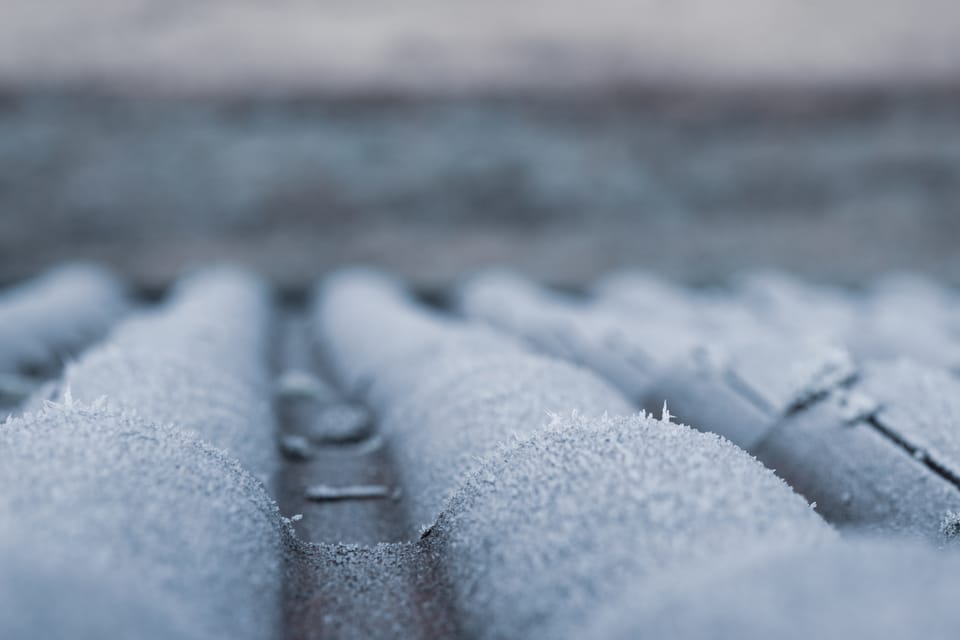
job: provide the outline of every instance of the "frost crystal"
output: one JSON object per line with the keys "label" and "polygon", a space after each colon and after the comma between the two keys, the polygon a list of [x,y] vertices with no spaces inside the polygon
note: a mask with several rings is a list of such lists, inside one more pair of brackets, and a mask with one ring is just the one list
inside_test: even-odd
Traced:
{"label": "frost crystal", "polygon": [[960,535],[960,513],[952,511],[949,511],[945,513],[940,525],[940,532],[946,537],[952,539],[957,539]]}
{"label": "frost crystal", "polygon": [[666,423],[670,423],[672,417],[668,409],[666,400],[664,400],[660,421]]}

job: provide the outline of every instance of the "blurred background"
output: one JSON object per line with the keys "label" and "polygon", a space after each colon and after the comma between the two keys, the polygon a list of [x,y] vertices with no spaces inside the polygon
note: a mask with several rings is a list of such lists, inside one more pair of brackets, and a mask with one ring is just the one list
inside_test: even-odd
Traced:
{"label": "blurred background", "polygon": [[300,287],[335,265],[360,262],[381,265],[429,288],[489,264],[510,266],[549,283],[576,286],[616,267],[642,266],[691,282],[710,282],[750,266],[780,267],[817,279],[854,284],[883,271],[911,269],[960,283],[960,5],[944,0],[535,1],[367,0],[129,0],[0,2],[0,284],[67,259],[95,259],[118,268],[146,287],[161,286],[190,265],[225,259],[252,265],[286,287]]}

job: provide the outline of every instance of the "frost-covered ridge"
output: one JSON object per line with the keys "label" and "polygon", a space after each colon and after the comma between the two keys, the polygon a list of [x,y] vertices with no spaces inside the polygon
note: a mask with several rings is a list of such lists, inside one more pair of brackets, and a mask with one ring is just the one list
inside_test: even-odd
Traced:
{"label": "frost-covered ridge", "polygon": [[390,442],[396,466],[404,481],[405,500],[410,518],[409,537],[413,538],[422,526],[435,521],[445,498],[484,455],[512,436],[529,436],[549,422],[549,413],[568,413],[575,410],[597,417],[605,412],[624,414],[632,409],[623,397],[589,372],[555,359],[534,355],[510,339],[478,326],[425,310],[406,295],[399,286],[381,276],[366,272],[344,272],[333,277],[317,291],[315,315],[319,341],[341,381],[365,394],[380,419],[381,432]]}
{"label": "frost-covered ridge", "polygon": [[726,289],[698,290],[674,286],[647,274],[628,272],[609,276],[597,284],[589,297],[565,298],[514,275],[499,273],[480,274],[459,288],[458,305],[464,314],[522,338],[541,351],[588,365],[630,395],[639,406],[652,410],[665,400],[682,421],[725,436],[774,469],[834,523],[873,531],[908,533],[942,543],[942,514],[960,509],[960,435],[953,398],[960,397],[960,295],[917,278],[887,277],[859,293],[816,286],[780,274],[754,273],[743,276]]}
{"label": "frost-covered ridge", "polygon": [[60,267],[21,285],[0,292],[0,410],[7,398],[20,399],[34,390],[38,382],[59,370],[62,365],[79,350],[103,336],[109,328],[129,308],[126,293],[120,281],[107,271],[88,265],[77,264]]}
{"label": "frost-covered ridge", "polygon": [[[0,426],[0,480],[4,489],[0,498],[0,594],[0,637],[11,639],[74,637],[203,638],[273,638],[279,625],[278,612],[281,582],[282,520],[263,486],[230,457],[174,427],[162,426],[102,402],[91,405],[74,401],[51,405]],[[30,587],[19,589],[22,580]]]}
{"label": "frost-covered ridge", "polygon": [[170,423],[195,432],[204,440],[231,453],[266,483],[276,469],[271,393],[267,362],[272,312],[267,287],[250,274],[223,269],[198,273],[181,281],[163,305],[132,316],[112,333],[109,338],[71,365],[63,375],[61,395],[70,392],[75,399],[92,402],[104,396],[110,404],[129,409],[156,423]]}
{"label": "frost-covered ridge", "polygon": [[[24,344],[41,356],[9,360],[24,389],[5,398],[10,415],[0,425],[0,638],[290,639],[443,638],[491,639],[662,638],[954,638],[960,621],[956,613],[960,500],[959,307],[957,292],[917,278],[889,277],[855,291],[814,285],[777,274],[751,273],[715,289],[683,287],[640,272],[613,274],[582,293],[563,293],[513,274],[492,271],[461,281],[427,303],[390,274],[350,268],[321,277],[309,295],[278,296],[254,274],[228,268],[203,269],[179,280],[152,302],[124,297],[122,284],[96,269],[59,271],[0,295],[0,318],[20,318],[2,327],[0,346],[12,355]],[[30,369],[69,352],[66,368]]]}

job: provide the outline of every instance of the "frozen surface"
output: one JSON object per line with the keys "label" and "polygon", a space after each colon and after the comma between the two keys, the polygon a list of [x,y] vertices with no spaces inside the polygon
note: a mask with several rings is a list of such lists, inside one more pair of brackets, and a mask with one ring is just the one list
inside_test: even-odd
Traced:
{"label": "frozen surface", "polygon": [[733,347],[725,365],[726,376],[755,398],[775,416],[779,417],[832,390],[855,377],[858,371],[848,352],[841,347],[809,341],[802,338],[791,339],[788,335],[781,334],[771,337],[743,336],[740,340],[743,344]]}
{"label": "frozen surface", "polygon": [[892,360],[907,357],[932,366],[960,371],[960,297],[957,292],[919,275],[896,273],[877,278],[862,290],[847,290],[809,283],[781,272],[759,271],[745,274],[738,279],[732,295],[762,322],[792,335],[843,345],[859,360]]}
{"label": "frozen surface", "polygon": [[[957,294],[923,279],[889,278],[860,291],[825,288],[769,273],[748,275],[724,289],[684,289],[639,273],[614,274],[582,297],[559,293],[505,273],[482,273],[451,292],[464,318],[431,309],[389,277],[361,269],[337,272],[316,288],[309,320],[288,309],[275,330],[268,289],[248,273],[209,270],[180,281],[163,303],[132,315],[67,369],[52,402],[34,396],[35,411],[0,426],[0,636],[17,640],[37,637],[258,638],[472,637],[477,638],[684,637],[943,637],[958,624],[952,608],[960,509],[957,380],[946,338],[957,328]],[[315,545],[296,540],[259,480],[276,475],[278,441],[284,449],[288,486],[299,532],[351,531]],[[927,538],[940,554],[900,542],[838,541],[824,519],[842,531]],[[329,383],[313,367],[313,346],[319,346]],[[918,355],[923,364],[888,361],[899,351]],[[660,420],[637,412],[629,400],[663,412]],[[357,531],[364,541],[405,541],[364,547],[348,543]],[[296,406],[292,411],[272,416],[271,399]],[[308,465],[321,465],[330,473],[311,477]],[[670,422],[672,413],[702,431]]]}
{"label": "frozen surface", "polygon": [[[595,289],[597,306],[615,308],[640,326],[650,314],[699,339],[698,346],[672,363],[650,391],[651,401],[666,396],[684,419],[697,426],[723,434],[745,448],[753,447],[778,420],[857,377],[857,365],[845,342],[858,307],[851,294],[816,287],[775,272],[754,272],[741,277],[734,290],[685,291],[643,273],[627,272],[607,277]],[[704,421],[719,408],[720,421],[709,423]],[[638,328],[636,340],[644,339]]]}
{"label": "frozen surface", "polygon": [[67,637],[131,637],[157,638],[174,637],[277,638],[284,526],[275,505],[258,482],[229,457],[176,428],[160,426],[104,401],[92,405],[71,402],[55,405],[0,425],[0,485],[0,557],[24,559],[0,575],[0,593],[15,589],[27,608],[0,618],[0,628],[12,628],[19,634],[3,638],[62,637],[63,625],[76,626]]}
{"label": "frozen surface", "polygon": [[[884,360],[897,351],[919,354],[931,363],[950,361],[952,346],[945,328],[957,319],[956,294],[921,278],[896,277],[879,281],[866,293],[819,287],[773,271],[744,274],[730,289],[697,290],[682,288],[638,271],[611,275],[594,286],[594,297],[576,303],[519,278],[497,274],[477,277],[460,290],[460,305],[466,314],[527,338],[541,349],[588,365],[615,383],[648,410],[657,409],[666,399],[673,413],[701,430],[719,433],[753,453],[813,502],[832,523],[876,532],[917,535],[941,545],[945,541],[941,525],[946,514],[960,509],[956,478],[960,476],[960,446],[952,436],[960,411],[953,401],[958,383],[947,370],[868,362],[870,357]],[[665,344],[682,344],[687,344],[663,362],[648,356],[642,368],[615,367],[632,353],[655,354]],[[857,365],[846,344],[869,364]],[[616,347],[604,353],[603,345],[615,336]],[[935,345],[943,345],[937,357],[926,353]]]}
{"label": "frozen surface", "polygon": [[944,517],[948,512],[960,510],[960,493],[955,485],[947,481],[866,421],[849,421],[837,398],[832,397],[792,416],[774,429],[751,451],[800,493],[816,503],[818,511],[829,521],[840,527],[869,531],[878,535],[915,536],[939,545],[945,542],[941,526]]}
{"label": "frozen surface", "polygon": [[[458,292],[460,311],[468,317],[483,321],[508,333],[520,336],[540,351],[592,368],[634,400],[641,400],[664,366],[680,355],[687,353],[698,344],[698,337],[674,323],[660,322],[658,313],[644,323],[631,323],[620,315],[566,298],[542,288],[518,276],[500,272],[488,272],[475,277],[463,285]],[[664,305],[669,305],[674,301],[666,300]]]}
{"label": "frozen surface", "polygon": [[378,417],[404,485],[403,501],[410,518],[409,536],[414,537],[421,527],[434,521],[448,495],[466,473],[477,466],[477,459],[514,435],[531,434],[549,421],[549,413],[568,413],[574,410],[590,415],[630,413],[631,407],[621,395],[588,372],[565,363],[528,353],[515,342],[485,329],[435,314],[419,307],[390,282],[366,272],[346,272],[333,276],[320,291],[315,310],[320,340],[334,369],[348,385],[363,387]]}
{"label": "frozen surface", "polygon": [[275,469],[276,448],[271,407],[272,390],[267,375],[267,346],[271,329],[270,300],[264,284],[244,272],[223,269],[201,272],[180,282],[167,302],[158,309],[147,310],[121,323],[105,342],[68,368],[62,381],[61,398],[69,391],[75,399],[90,402],[106,396],[113,405],[134,410],[153,423],[172,423],[181,428],[195,431],[201,438],[237,457],[252,472],[265,481]]}
{"label": "frozen surface", "polygon": [[923,276],[898,273],[874,279],[866,289],[846,289],[811,283],[779,271],[759,270],[739,274],[730,289],[692,292],[669,284],[643,272],[619,272],[602,279],[594,289],[599,303],[648,315],[667,311],[687,324],[701,322],[731,330],[774,332],[813,343],[832,344],[846,348],[859,360],[892,360],[905,356],[933,366],[960,371],[960,294]]}
{"label": "frozen surface", "polygon": [[300,561],[316,580],[292,584],[292,628],[303,638],[408,638],[416,628],[426,637],[573,638],[572,625],[587,618],[625,588],[640,584],[657,585],[675,571],[712,565],[717,556],[744,561],[756,550],[823,544],[835,535],[802,499],[750,457],[718,437],[642,416],[594,419],[572,415],[557,416],[536,434],[497,447],[477,463],[435,522],[415,542],[362,547],[351,545],[321,545],[304,550]]}
{"label": "frozen surface", "polygon": [[725,570],[689,573],[666,584],[646,585],[621,595],[608,604],[596,620],[579,631],[579,637],[615,639],[643,638],[736,638],[746,640],[781,638],[785,640],[871,638],[880,640],[909,638],[954,639],[960,626],[960,610],[955,606],[960,590],[955,579],[960,567],[960,557],[955,552],[945,553],[918,546],[855,539],[810,549],[761,553],[743,567],[728,566]]}
{"label": "frozen surface", "polygon": [[960,382],[946,371],[906,361],[869,363],[850,389],[836,388],[823,403],[782,422],[752,451],[802,493],[818,503],[820,512],[833,523],[884,533],[915,534],[941,545],[946,542],[942,524],[948,514],[960,511],[960,487],[957,480],[960,469],[960,406],[957,401]]}
{"label": "frozen surface", "polygon": [[757,315],[770,324],[786,332],[833,341],[839,336],[848,335],[857,321],[860,299],[851,292],[813,284],[782,272],[761,270],[742,274],[735,283],[732,296]]}
{"label": "frozen surface", "polygon": [[726,289],[716,287],[700,288],[686,287],[644,271],[627,270],[608,274],[597,281],[590,289],[592,302],[599,308],[615,310],[628,318],[639,319],[655,319],[676,324],[681,328],[701,332],[729,332],[735,329],[769,331],[769,327],[757,322],[756,313],[731,297]]}
{"label": "frozen surface", "polygon": [[64,359],[82,347],[105,334],[109,327],[127,309],[126,292],[119,282],[109,273],[93,266],[83,265],[70,265],[57,268],[20,286],[0,291],[0,374],[11,374],[23,369],[57,370]]}
{"label": "frozen surface", "polygon": [[479,276],[461,290],[461,308],[467,314],[524,337],[543,350],[593,368],[649,410],[667,399],[679,415],[699,428],[717,432],[748,448],[781,416],[854,376],[856,370],[846,350],[774,326],[717,294],[691,293],[640,273],[626,273],[599,283],[598,297],[576,305],[519,278],[500,275]]}
{"label": "frozen surface", "polygon": [[343,386],[351,393],[368,392],[384,385],[390,394],[389,384],[373,379],[374,375],[390,378],[392,384],[398,384],[397,375],[411,384],[418,384],[415,372],[405,371],[400,362],[407,359],[406,366],[428,367],[430,362],[420,362],[413,356],[421,354],[428,358],[442,354],[446,351],[480,354],[489,349],[503,349],[507,340],[482,327],[469,325],[455,319],[426,311],[418,306],[399,283],[378,272],[357,269],[341,271],[328,278],[316,292],[314,306],[320,347]]}
{"label": "frozen surface", "polygon": [[425,540],[434,540],[468,633],[481,638],[510,637],[566,637],[565,629],[621,590],[624,584],[656,581],[658,575],[727,555],[745,554],[757,544],[793,545],[818,543],[834,536],[807,503],[772,473],[741,450],[717,436],[643,416],[592,419],[567,415],[555,417],[547,430],[492,455],[470,475],[447,506]]}
{"label": "frozen surface", "polygon": [[955,478],[960,478],[960,380],[944,371],[903,360],[895,363],[878,364],[867,369],[860,390],[876,399],[879,406],[875,419],[914,449],[914,456],[923,459],[928,458]]}
{"label": "frozen surface", "polygon": [[408,640],[413,637],[434,638],[457,638],[465,637],[447,600],[448,590],[443,574],[437,568],[429,548],[423,543],[405,542],[372,546],[340,544],[317,545],[299,551],[299,563],[305,570],[288,583],[288,628],[293,636],[307,640],[334,638],[341,640],[366,640],[373,638]]}
{"label": "frozen surface", "polygon": [[862,291],[846,290],[808,283],[783,273],[762,271],[748,273],[739,279],[734,293],[762,321],[794,335],[813,338],[844,345],[858,358],[866,360],[889,360],[908,357],[930,365],[960,371],[960,298],[957,293],[921,276],[901,273],[883,276]]}
{"label": "frozen surface", "polygon": [[855,326],[847,336],[853,350],[865,358],[891,360],[906,357],[931,366],[950,370],[960,374],[960,297],[955,290],[946,289],[923,277],[902,275],[886,277],[875,283],[864,301],[860,326]]}
{"label": "frozen surface", "polygon": [[700,346],[670,364],[648,390],[647,406],[667,398],[682,417],[699,427],[720,433],[744,448],[750,448],[781,418],[855,377],[857,370],[848,352],[842,348],[771,330],[731,329],[727,331],[711,331]]}
{"label": "frozen surface", "polygon": [[176,618],[176,607],[160,600],[156,593],[128,578],[106,575],[81,557],[72,557],[68,568],[42,557],[45,549],[35,549],[28,533],[14,538],[8,530],[0,533],[0,565],[4,568],[0,580],[0,636],[7,640],[32,640],[36,638],[69,638],[77,640],[102,640],[106,638],[139,638],[145,640],[199,640],[204,636],[182,627],[183,620]]}

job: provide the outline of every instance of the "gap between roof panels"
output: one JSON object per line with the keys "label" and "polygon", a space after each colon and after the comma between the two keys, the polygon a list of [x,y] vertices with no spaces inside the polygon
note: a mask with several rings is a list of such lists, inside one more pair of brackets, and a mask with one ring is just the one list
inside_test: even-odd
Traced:
{"label": "gap between roof panels", "polygon": [[407,540],[408,522],[389,447],[376,430],[375,418],[365,406],[343,396],[328,380],[312,335],[306,296],[280,294],[273,357],[276,391],[274,403],[278,443],[283,459],[275,484],[281,512],[290,516],[301,545],[287,559],[284,636],[291,640],[311,640],[330,637],[359,638],[381,636],[416,638],[448,637],[457,624],[435,585],[443,579],[435,558],[418,543]]}
{"label": "gap between roof panels", "polygon": [[302,306],[303,299],[285,297],[278,313],[278,332],[274,356],[275,378],[275,410],[282,464],[276,484],[281,511],[286,514],[303,516],[293,523],[301,540],[315,543],[373,544],[402,541],[405,522],[402,500],[388,447],[376,432],[373,415],[362,405],[344,397],[323,375],[311,334],[308,317]]}
{"label": "gap between roof panels", "polygon": [[950,484],[960,491],[960,477],[939,463],[923,450],[913,445],[903,438],[894,430],[883,424],[874,414],[865,418],[864,422],[890,442],[912,458],[925,466],[932,472]]}

